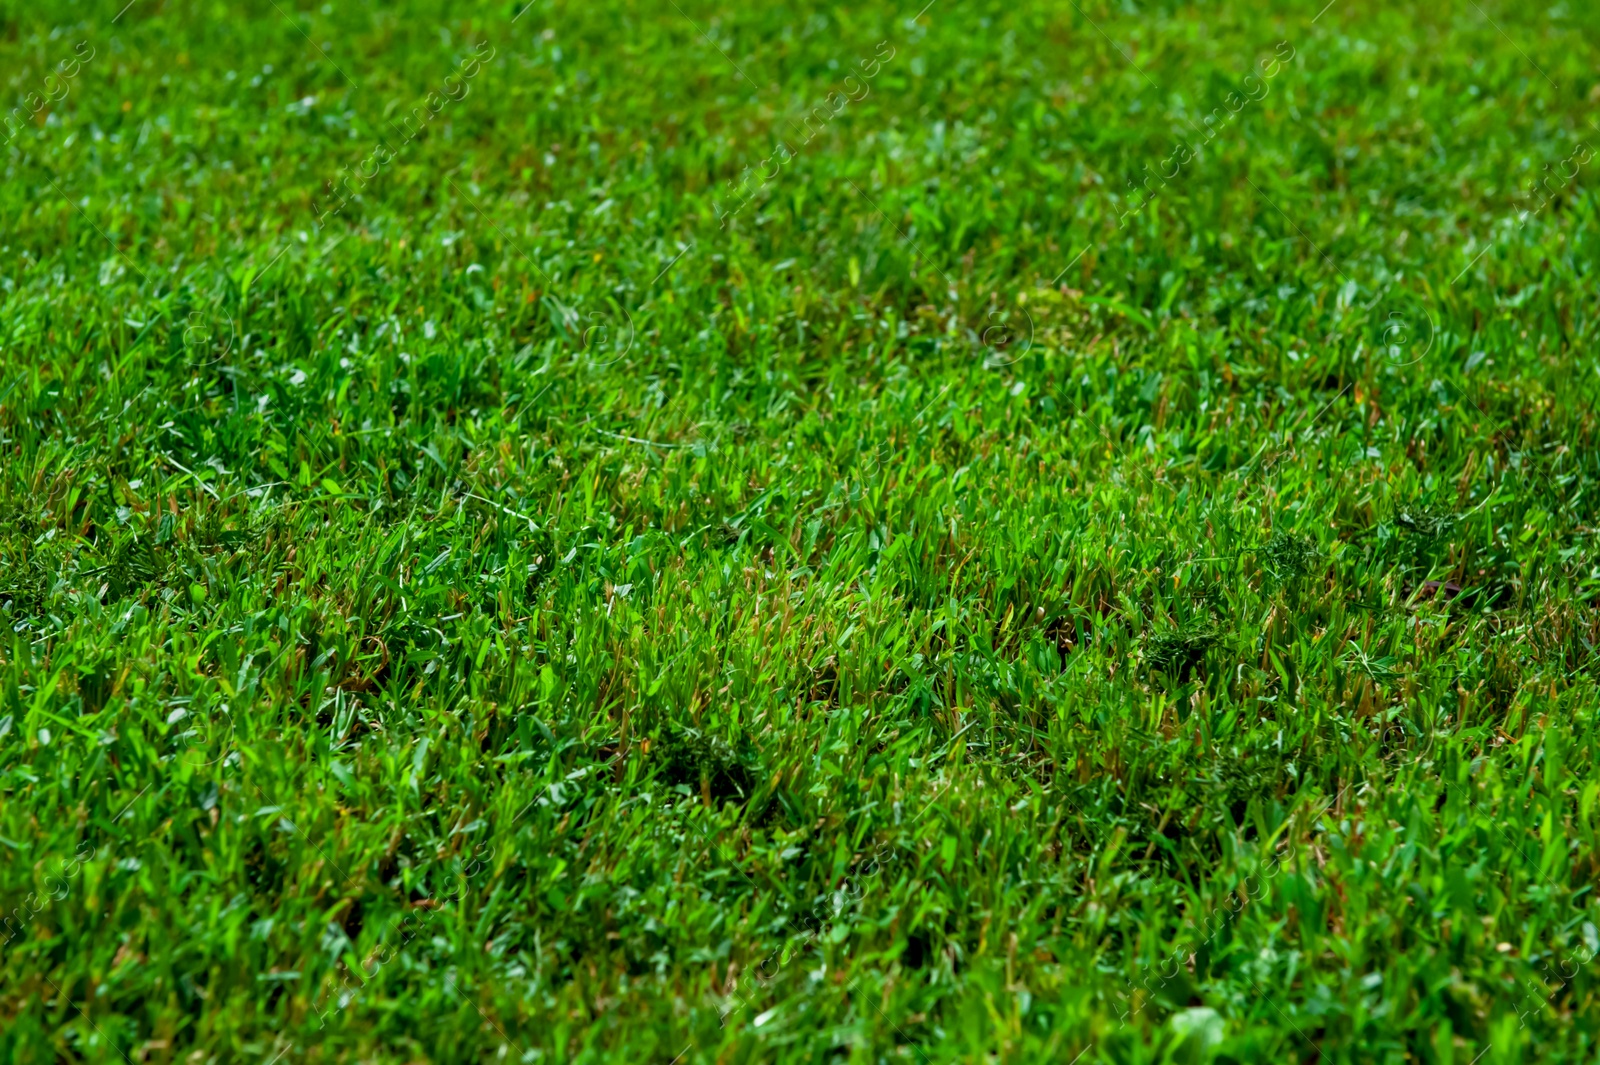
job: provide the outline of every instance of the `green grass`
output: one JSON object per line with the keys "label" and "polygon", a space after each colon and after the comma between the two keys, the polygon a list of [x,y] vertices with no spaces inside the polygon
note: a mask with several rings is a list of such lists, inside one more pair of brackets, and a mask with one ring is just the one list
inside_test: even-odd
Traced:
{"label": "green grass", "polygon": [[1599,17],[1587,5],[1139,3],[941,0],[927,8],[614,1],[473,4],[6,3],[0,45],[8,109],[0,230],[0,1061],[1593,1062],[1598,1051],[1600,556],[1600,229],[1590,145],[1600,144]]}

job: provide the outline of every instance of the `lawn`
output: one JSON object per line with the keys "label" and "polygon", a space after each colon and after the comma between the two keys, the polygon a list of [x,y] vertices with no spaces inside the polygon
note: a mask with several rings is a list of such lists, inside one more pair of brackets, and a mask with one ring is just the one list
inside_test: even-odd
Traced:
{"label": "lawn", "polygon": [[283,0],[11,0],[0,19],[0,885],[0,1062],[61,1062],[954,1062],[1593,1063],[1600,1054],[1600,532],[1600,159],[1600,12],[1584,3],[1052,0],[735,4],[720,0],[546,0],[461,4]]}

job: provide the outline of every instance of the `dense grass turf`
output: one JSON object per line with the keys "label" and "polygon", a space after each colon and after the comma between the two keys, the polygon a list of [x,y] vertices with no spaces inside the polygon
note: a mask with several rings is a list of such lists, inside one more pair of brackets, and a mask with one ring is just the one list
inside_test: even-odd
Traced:
{"label": "dense grass turf", "polygon": [[9,1061],[952,1061],[1593,1062],[1600,1042],[1597,723],[1600,246],[1591,145],[1600,144],[1599,16],[1586,4],[1140,3],[944,0],[921,6],[535,0],[531,5],[133,2],[12,3],[0,39],[9,113],[0,201],[0,1058]]}

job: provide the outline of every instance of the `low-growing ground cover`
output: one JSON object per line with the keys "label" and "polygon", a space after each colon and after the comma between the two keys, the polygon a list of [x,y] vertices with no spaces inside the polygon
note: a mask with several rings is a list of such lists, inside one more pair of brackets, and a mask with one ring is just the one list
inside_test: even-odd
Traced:
{"label": "low-growing ground cover", "polygon": [[603,0],[458,6],[122,1],[5,7],[0,291],[0,1054],[41,1061],[1594,1061],[1597,1036],[1597,492],[1597,15],[1583,6],[972,2],[840,7]]}

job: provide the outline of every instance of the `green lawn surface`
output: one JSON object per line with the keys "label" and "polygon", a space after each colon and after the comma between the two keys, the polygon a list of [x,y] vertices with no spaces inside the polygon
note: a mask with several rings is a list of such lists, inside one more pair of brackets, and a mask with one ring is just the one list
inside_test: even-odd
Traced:
{"label": "green lawn surface", "polygon": [[515,3],[5,0],[0,41],[0,1062],[640,1062],[1593,1063],[1599,1054],[1600,381],[1600,9],[1581,4],[1041,0],[753,4],[708,0],[519,0]]}

